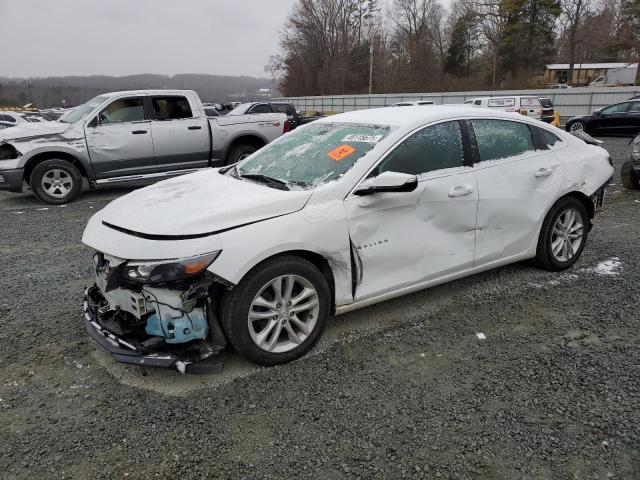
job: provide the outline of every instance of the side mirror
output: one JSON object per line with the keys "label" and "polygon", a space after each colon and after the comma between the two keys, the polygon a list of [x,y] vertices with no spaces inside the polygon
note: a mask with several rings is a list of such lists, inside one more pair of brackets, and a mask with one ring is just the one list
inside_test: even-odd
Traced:
{"label": "side mirror", "polygon": [[602,109],[598,109],[593,112],[594,114],[594,115],[598,116],[602,114]]}
{"label": "side mirror", "polygon": [[409,192],[413,191],[417,188],[418,182],[417,176],[402,173],[387,171],[373,178],[365,180],[354,192],[354,195],[363,196],[377,193],[392,192]]}

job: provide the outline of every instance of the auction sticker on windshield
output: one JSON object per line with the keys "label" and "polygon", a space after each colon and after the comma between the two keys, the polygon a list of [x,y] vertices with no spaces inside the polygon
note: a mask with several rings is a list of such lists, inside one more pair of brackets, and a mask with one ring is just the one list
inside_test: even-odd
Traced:
{"label": "auction sticker on windshield", "polygon": [[356,142],[373,143],[377,143],[384,137],[381,135],[375,135],[355,134],[351,134],[346,136],[341,140],[344,142]]}
{"label": "auction sticker on windshield", "polygon": [[344,144],[327,153],[329,154],[327,155],[336,161],[339,161],[355,152],[356,150],[355,148],[346,144]]}

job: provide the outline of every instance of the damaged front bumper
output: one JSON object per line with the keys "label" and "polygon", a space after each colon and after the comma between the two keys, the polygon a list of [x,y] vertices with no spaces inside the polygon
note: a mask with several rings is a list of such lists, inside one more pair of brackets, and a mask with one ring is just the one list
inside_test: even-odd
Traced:
{"label": "damaged front bumper", "polygon": [[[202,340],[173,345],[166,343],[157,337],[152,337],[145,341],[125,338],[109,330],[108,312],[112,310],[98,286],[95,285],[84,290],[83,312],[85,327],[90,336],[103,348],[109,352],[114,360],[121,363],[157,367],[174,368],[181,373],[185,373],[196,370],[193,365],[220,352],[224,347],[219,337],[218,343]],[[210,365],[209,371],[221,371],[224,365],[220,362]]]}

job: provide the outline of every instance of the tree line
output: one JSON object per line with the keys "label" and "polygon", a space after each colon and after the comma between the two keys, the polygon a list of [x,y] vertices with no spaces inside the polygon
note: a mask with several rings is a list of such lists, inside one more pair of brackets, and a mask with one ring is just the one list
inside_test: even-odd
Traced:
{"label": "tree line", "polygon": [[280,54],[271,56],[265,70],[280,80],[280,90],[287,96],[367,93],[371,84],[373,93],[529,88],[542,86],[542,74],[547,63],[569,63],[571,71],[575,63],[610,62],[637,62],[640,55],[640,0],[455,0],[447,11],[439,0],[395,0],[384,4],[379,0],[298,0],[281,33]]}

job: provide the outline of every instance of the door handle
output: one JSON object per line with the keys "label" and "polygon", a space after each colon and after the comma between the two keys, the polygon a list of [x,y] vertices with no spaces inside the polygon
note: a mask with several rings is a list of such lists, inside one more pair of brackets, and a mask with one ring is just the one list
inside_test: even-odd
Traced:
{"label": "door handle", "polygon": [[147,130],[135,130],[131,132],[133,133],[131,134],[137,135],[142,134],[146,134],[147,132]]}
{"label": "door handle", "polygon": [[471,185],[459,185],[452,187],[449,191],[448,196],[450,197],[454,197],[467,195],[473,193],[474,189]]}
{"label": "door handle", "polygon": [[535,177],[539,178],[548,176],[552,174],[554,169],[552,168],[548,168],[544,167],[539,169],[535,172]]}
{"label": "door handle", "polygon": [[190,126],[189,125],[188,130],[199,130],[203,128],[200,126]]}

